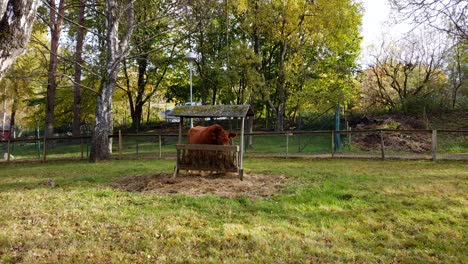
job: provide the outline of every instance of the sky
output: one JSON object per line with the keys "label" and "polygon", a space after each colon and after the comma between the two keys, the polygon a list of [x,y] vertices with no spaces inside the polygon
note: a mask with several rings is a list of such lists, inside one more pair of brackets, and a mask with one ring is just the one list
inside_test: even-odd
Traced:
{"label": "sky", "polygon": [[394,23],[390,16],[390,5],[388,4],[388,0],[360,0],[363,2],[363,6],[365,10],[362,22],[362,30],[363,40],[361,45],[362,53],[359,63],[364,64],[368,63],[368,53],[371,46],[380,46],[383,38],[399,39],[412,28],[406,23]]}

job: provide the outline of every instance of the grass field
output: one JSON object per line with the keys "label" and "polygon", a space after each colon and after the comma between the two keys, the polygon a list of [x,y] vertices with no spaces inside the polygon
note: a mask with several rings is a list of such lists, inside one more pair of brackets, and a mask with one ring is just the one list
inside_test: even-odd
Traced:
{"label": "grass field", "polygon": [[399,262],[404,263],[468,263],[468,162],[448,161],[434,163],[427,161],[393,161],[282,159],[247,159],[245,163],[247,173],[266,173],[274,177],[282,174],[297,179],[280,193],[272,197],[251,200],[243,197],[229,199],[212,196],[192,197],[180,195],[162,196],[154,194],[125,192],[109,187],[112,181],[127,176],[170,172],[174,165],[172,160],[111,161],[96,164],[59,162],[44,164],[0,164],[0,263],[7,263],[194,263],[334,263],[338,262],[381,263]]}

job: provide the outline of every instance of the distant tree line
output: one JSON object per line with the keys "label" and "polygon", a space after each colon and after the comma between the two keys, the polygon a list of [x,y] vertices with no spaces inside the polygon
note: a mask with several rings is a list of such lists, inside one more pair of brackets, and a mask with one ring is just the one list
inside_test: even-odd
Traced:
{"label": "distant tree line", "polygon": [[[56,127],[69,124],[74,135],[80,135],[82,124],[94,124],[91,160],[105,159],[109,156],[111,143],[108,136],[113,132],[114,124],[128,116],[134,129],[151,120],[152,104],[159,102],[185,103],[189,101],[189,85],[188,70],[184,55],[189,49],[195,53],[193,88],[195,101],[205,104],[251,104],[258,118],[264,118],[276,131],[282,131],[304,112],[322,112],[339,103],[347,109],[384,109],[392,111],[410,111],[414,106],[436,98],[443,106],[448,102],[452,109],[463,106],[467,96],[465,76],[467,64],[466,41],[461,15],[445,21],[454,24],[441,31],[455,30],[450,35],[450,47],[429,45],[417,38],[404,43],[390,43],[374,54],[374,63],[363,70],[357,64],[361,40],[360,31],[362,8],[359,2],[348,0],[325,1],[295,0],[107,0],[32,0],[4,1],[0,5],[2,17],[0,29],[14,29],[9,23],[7,4],[24,5],[26,11],[15,13],[14,21],[24,21],[21,17],[28,13],[27,26],[16,31],[24,37],[21,42],[10,42],[6,33],[0,36],[0,53],[2,82],[5,92],[1,91],[14,120],[19,119],[24,125],[45,127],[45,136],[52,136]],[[404,14],[410,10],[411,5],[402,5],[402,1],[394,1],[394,6]],[[14,59],[25,49],[26,53],[13,64]],[[33,28],[31,14],[36,14],[37,20]],[[26,48],[26,42],[32,31],[31,40]]]}

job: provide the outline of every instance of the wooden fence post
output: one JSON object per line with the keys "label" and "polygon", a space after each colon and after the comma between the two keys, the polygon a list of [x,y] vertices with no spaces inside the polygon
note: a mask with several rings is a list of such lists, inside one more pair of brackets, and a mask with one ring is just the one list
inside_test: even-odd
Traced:
{"label": "wooden fence post", "polygon": [[380,130],[380,135],[381,151],[381,156],[382,160],[385,160],[385,150],[384,141],[383,132],[384,131]]}
{"label": "wooden fence post", "polygon": [[81,159],[84,159],[84,151],[83,142],[83,138],[81,134],[80,136],[80,145]]}
{"label": "wooden fence post", "polygon": [[137,159],[140,159],[139,148],[139,140],[138,133],[137,131],[136,144],[136,153]]}
{"label": "wooden fence post", "polygon": [[432,130],[432,160],[435,161],[437,160],[437,130],[433,129],[435,130]]}
{"label": "wooden fence post", "polygon": [[122,137],[121,130],[119,130],[118,134],[119,138],[118,149],[119,160],[123,159],[122,158]]}
{"label": "wooden fence post", "polygon": [[349,130],[348,135],[348,145],[350,149],[352,145],[352,128],[350,127],[348,127],[348,132]]}
{"label": "wooden fence post", "polygon": [[43,147],[43,162],[46,162],[47,150],[46,140],[47,141],[46,135],[44,132]]}
{"label": "wooden fence post", "polygon": [[335,132],[333,129],[331,132],[331,157],[334,158],[335,150]]}
{"label": "wooden fence post", "polygon": [[10,161],[10,153],[11,149],[10,144],[10,137],[8,137],[7,148],[7,163],[11,162]]}
{"label": "wooden fence post", "polygon": [[162,156],[162,140],[161,131],[159,131],[158,139],[159,145],[159,157],[161,160]]}
{"label": "wooden fence post", "polygon": [[285,134],[286,138],[286,158],[288,158],[289,152],[289,137],[293,135],[292,133],[287,133]]}

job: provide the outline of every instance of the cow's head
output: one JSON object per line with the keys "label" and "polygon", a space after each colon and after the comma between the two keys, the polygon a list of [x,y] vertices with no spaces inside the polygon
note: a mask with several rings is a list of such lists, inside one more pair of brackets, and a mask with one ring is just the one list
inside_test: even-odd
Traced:
{"label": "cow's head", "polygon": [[230,145],[230,139],[232,139],[236,137],[237,136],[236,133],[229,133],[225,131],[222,127],[218,125],[214,125],[213,128],[211,136],[212,136],[212,144],[219,145]]}

